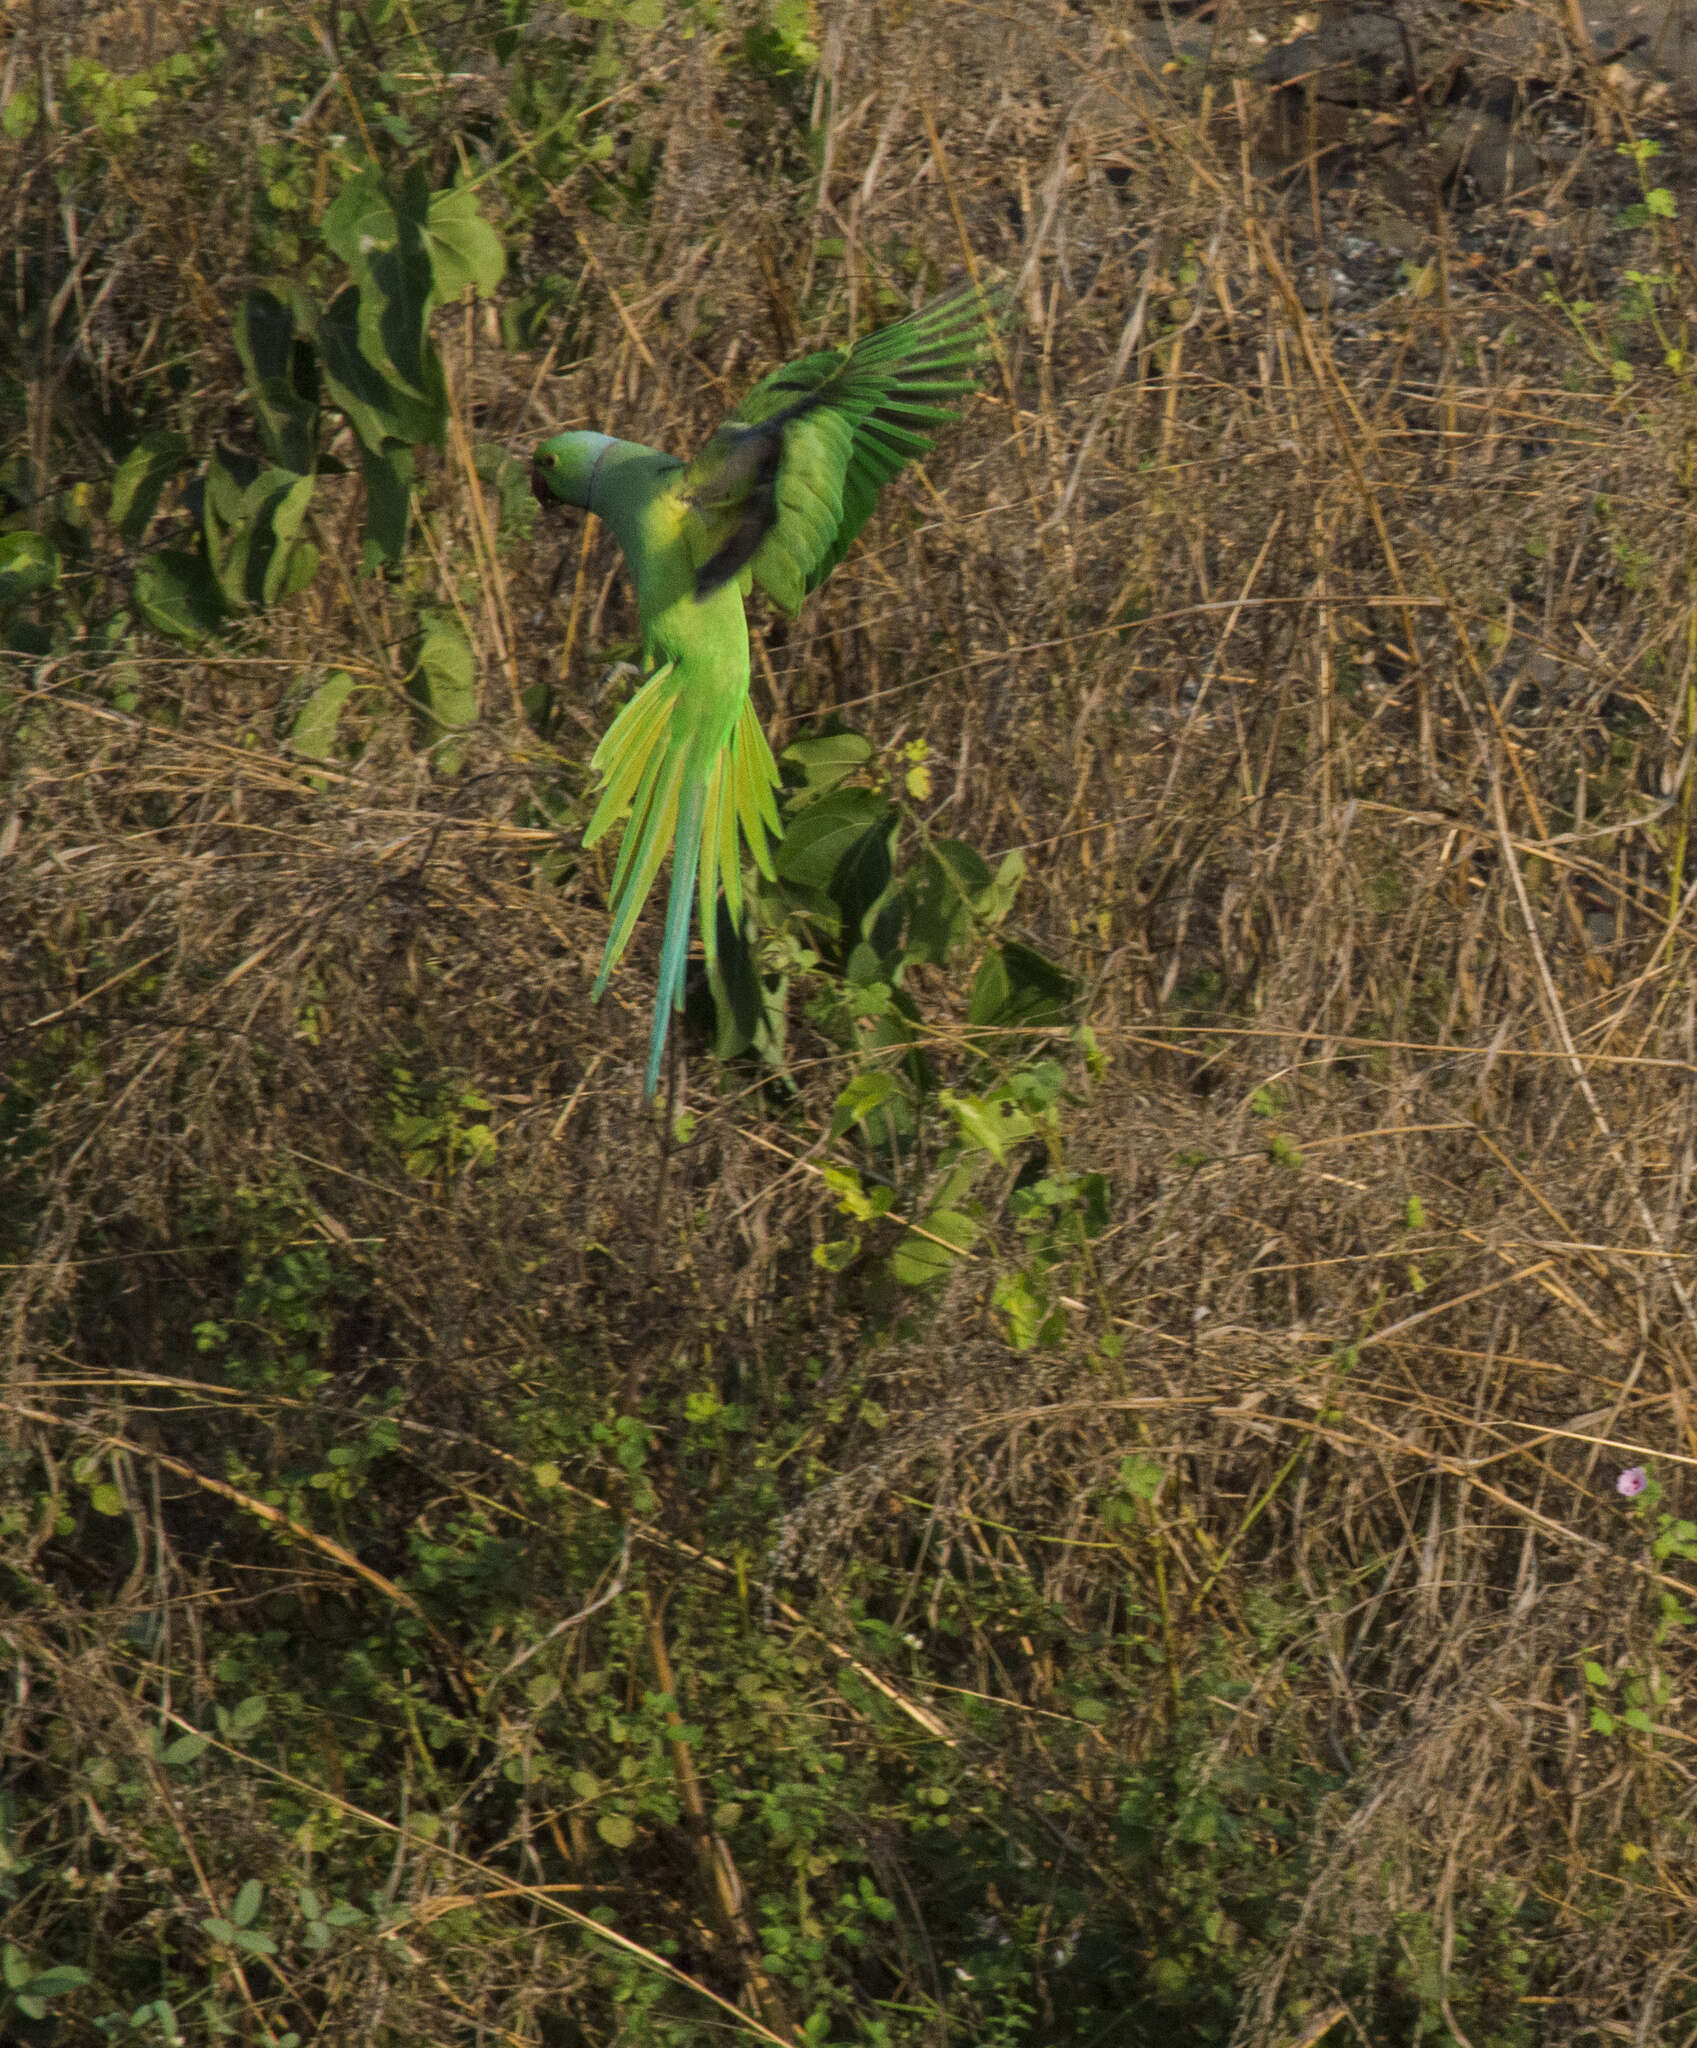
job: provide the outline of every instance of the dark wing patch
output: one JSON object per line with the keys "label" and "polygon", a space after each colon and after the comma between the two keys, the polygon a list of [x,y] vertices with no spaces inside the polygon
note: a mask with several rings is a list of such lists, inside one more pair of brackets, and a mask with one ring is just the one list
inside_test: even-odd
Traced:
{"label": "dark wing patch", "polygon": [[704,486],[689,494],[689,501],[714,539],[714,552],[697,571],[694,594],[699,601],[739,574],[754,556],[777,516],[776,486],[782,454],[782,433],[728,424],[717,433],[710,447],[722,446],[723,459]]}
{"label": "dark wing patch", "polygon": [[698,521],[698,598],[748,568],[779,605],[791,610],[835,568],[869,518],[884,484],[933,445],[928,430],[958,417],[958,399],[978,386],[994,328],[1006,310],[1005,288],[999,283],[969,285],[864,338],[850,352],[820,352],[783,367],[761,381],[685,470],[681,494]]}

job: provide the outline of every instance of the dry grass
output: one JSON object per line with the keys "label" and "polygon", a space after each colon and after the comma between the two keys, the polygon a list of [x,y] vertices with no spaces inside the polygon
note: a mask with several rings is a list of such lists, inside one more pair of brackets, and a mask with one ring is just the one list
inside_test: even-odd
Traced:
{"label": "dry grass", "polygon": [[[1604,319],[1550,302],[1621,304],[1628,267],[1667,272],[1663,317],[1682,335],[1693,279],[1683,222],[1649,240],[1613,224],[1638,187],[1615,143],[1679,112],[1598,71],[1559,5],[1407,9],[1424,76],[1471,36],[1475,79],[1517,66],[1528,175],[1506,202],[1433,173],[1407,93],[1388,89],[1377,158],[1323,96],[1270,101],[1251,74],[1158,62],[1158,16],[1092,17],[1018,0],[1008,7],[828,8],[819,89],[786,127],[712,38],[631,41],[622,150],[664,149],[648,220],[591,209],[587,174],[537,221],[520,268],[582,272],[574,326],[546,354],[503,351],[474,311],[443,338],[467,432],[520,450],[567,422],[685,447],[776,357],[865,325],[872,282],[996,261],[1021,281],[1006,373],[793,628],[766,621],[760,670],[775,745],[837,711],[881,743],[930,742],[939,830],[1030,862],[1018,933],[1077,971],[1106,1069],[1065,1113],[1067,1160],[1110,1176],[1113,1210],[1071,1338],[1038,1355],[1009,1349],[989,1289],[1018,1246],[1006,1218],[906,1328],[808,1257],[837,1224],[817,1173],[845,1060],[796,1021],[793,1102],[782,1110],[690,1050],[691,1142],[663,1148],[637,1097],[652,962],[640,940],[606,1003],[589,1005],[605,878],[589,860],[539,884],[538,779],[573,817],[600,705],[595,656],[629,628],[611,543],[550,518],[491,565],[475,477],[451,447],[429,482],[437,554],[416,572],[464,605],[481,653],[482,720],[463,776],[433,778],[399,716],[388,626],[335,574],[217,654],[136,653],[130,707],[74,652],[19,678],[5,717],[6,949],[0,1025],[36,1098],[5,1305],[12,1571],[40,1597],[15,1624],[5,1749],[51,1770],[52,1732],[170,1721],[198,1631],[251,1598],[403,1600],[404,1529],[442,1498],[501,1495],[533,1455],[507,1411],[543,1382],[609,1414],[725,1369],[820,1407],[782,1491],[771,1586],[838,1641],[855,1558],[909,1575],[889,1623],[925,1636],[926,1662],[880,1674],[995,1784],[1019,1768],[1077,1793],[1076,1853],[1112,1864],[1112,1814],[1044,1731],[1066,1704],[1066,1652],[1015,1629],[929,1635],[950,1588],[1018,1583],[1068,1631],[1111,1638],[1141,1587],[1170,1666],[1114,1707],[1113,1756],[1158,1757],[1189,1672],[1248,1677],[1222,1760],[1294,1728],[1338,1786],[1318,1809],[1303,1911],[1240,2004],[1242,2048],[1309,2039],[1355,1941],[1434,1929],[1440,2002],[1485,1908],[1541,1906],[1539,1989],[1509,2039],[1692,2039],[1688,1928],[1692,1645],[1658,1603],[1690,1582],[1614,1496],[1621,1466],[1652,1463],[1674,1511],[1691,1499],[1697,1035],[1688,849],[1696,707],[1690,381],[1640,324],[1610,380]],[[176,1305],[218,1259],[183,1228],[278,1186],[370,1286],[322,1412],[392,1390],[414,1439],[389,1548],[331,1534],[282,1554],[229,1535],[229,1494],[263,1497],[283,1404],[205,1389]],[[79,356],[27,376],[35,459],[61,484],[103,474],[78,406],[143,394],[155,314],[201,336],[185,407],[216,432],[236,389],[224,311],[243,278],[240,228],[159,205],[195,132],[265,133],[260,83],[155,141],[133,210],[107,199],[124,274],[86,313]],[[476,1981],[317,1984],[340,2039],[441,2038],[455,2001],[529,2040],[542,1979],[495,1943]],[[500,1150],[487,1170],[407,1178],[377,1139],[396,1062],[482,1091]],[[364,685],[366,751],[315,788],[279,738],[306,686],[334,664]],[[666,1451],[637,1540],[653,1571],[741,1572]],[[494,1850],[396,1864],[395,1895],[423,1920],[515,1881]],[[1589,1735],[1581,1659],[1669,1685],[1651,1734]],[[196,1808],[150,1767],[185,1852],[259,1820],[240,1774]],[[123,1510],[68,1553],[51,1519],[88,1451],[124,1490]],[[53,36],[134,63],[148,10],[44,11]],[[939,973],[924,988],[944,1076],[960,1081],[964,985]],[[1100,1512],[1128,1455],[1168,1468],[1158,1501],[1123,1529]],[[1018,1735],[969,1740],[950,1686],[1018,1701]],[[699,1967],[782,2037],[795,2023],[768,1985]],[[1269,11],[1221,5],[1219,56],[1243,59]],[[18,154],[13,217],[43,233],[40,168]],[[545,743],[514,705],[543,679],[561,708]],[[799,127],[810,113],[824,186],[811,213]],[[501,1658],[445,1649],[485,1689]],[[120,548],[96,526],[97,562],[121,585]]]}

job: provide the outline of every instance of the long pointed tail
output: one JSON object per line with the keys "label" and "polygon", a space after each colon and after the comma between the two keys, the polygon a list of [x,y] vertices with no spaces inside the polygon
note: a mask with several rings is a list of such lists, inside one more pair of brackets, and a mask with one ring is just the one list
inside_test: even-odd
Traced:
{"label": "long pointed tail", "polygon": [[673,867],[643,1097],[650,1102],[655,1097],[671,1014],[683,1010],[687,954],[706,800],[705,787],[698,782],[685,791],[680,801],[673,852]]}
{"label": "long pointed tail", "polygon": [[593,758],[605,786],[582,843],[591,848],[621,817],[625,820],[610,890],[612,921],[592,995],[598,1000],[621,956],[668,850],[672,852],[672,871],[644,1096],[653,1100],[672,1012],[682,1008],[693,899],[699,896],[704,944],[712,965],[717,898],[723,890],[734,919],[742,914],[741,864],[744,845],[767,877],[773,873],[769,843],[780,831],[773,791],[779,777],[763,733],[745,693],[728,736],[714,753],[693,744],[688,708],[681,701],[689,678],[668,662],[654,673],[616,719]]}

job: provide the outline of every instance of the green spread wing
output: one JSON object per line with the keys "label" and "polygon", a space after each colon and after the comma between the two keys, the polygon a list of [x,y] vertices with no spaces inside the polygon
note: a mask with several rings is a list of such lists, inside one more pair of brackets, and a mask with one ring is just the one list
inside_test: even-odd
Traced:
{"label": "green spread wing", "polygon": [[675,488],[689,509],[698,598],[748,569],[776,602],[792,613],[840,561],[874,509],[880,488],[933,444],[928,429],[957,418],[956,400],[979,384],[1006,301],[1003,286],[971,284],[862,339],[850,350],[813,353],[765,377],[688,465]]}

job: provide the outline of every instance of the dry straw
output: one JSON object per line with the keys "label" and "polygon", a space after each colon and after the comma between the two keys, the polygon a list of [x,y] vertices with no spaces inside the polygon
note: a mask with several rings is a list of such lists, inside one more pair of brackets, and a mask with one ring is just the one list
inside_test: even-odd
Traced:
{"label": "dry straw", "polygon": [[[6,711],[4,1032],[13,1057],[49,1077],[33,1113],[38,1208],[5,1276],[9,1428],[59,1473],[93,1443],[122,1487],[135,1568],[83,1600],[84,1631],[13,1630],[36,1700],[74,1729],[137,1713],[120,1632],[143,1613],[192,1642],[199,1613],[242,1594],[213,1560],[215,1471],[154,1432],[167,1344],[149,1305],[185,1208],[289,1180],[316,1240],[362,1260],[430,1486],[471,1497],[512,1483],[495,1424],[517,1363],[574,1349],[590,1401],[630,1405],[681,1347],[875,1391],[888,1426],[831,1438],[837,1473],[798,1493],[770,1565],[774,1629],[797,1629],[857,1551],[912,1567],[898,1626],[919,1626],[952,1580],[1016,1577],[1080,1632],[1123,1624],[1127,1583],[1155,1598],[1171,1672],[1115,1720],[1120,1756],[1157,1753],[1184,1675],[1211,1661],[1251,1679],[1220,1758],[1292,1729],[1344,1784],[1318,1819],[1311,1894],[1237,2024],[1242,2048],[1300,2038],[1291,1985],[1324,1983],[1356,1935],[1435,1925],[1446,1984],[1457,1926],[1490,1898],[1540,1902],[1567,1955],[1535,2023],[1651,2041],[1689,1982],[1690,1644],[1657,1628],[1657,1596],[1693,1567],[1650,1557],[1614,1475],[1643,1462],[1690,1501],[1697,1017],[1686,857],[1697,699],[1690,384],[1640,324],[1611,380],[1601,306],[1630,298],[1633,102],[1560,7],[1405,7],[1417,77],[1362,113],[1302,80],[1275,104],[1253,68],[1278,22],[1239,4],[1146,15],[1013,4],[826,9],[815,200],[795,159],[746,149],[714,52],[657,34],[637,50],[630,136],[663,149],[649,220],[620,219],[562,188],[525,258],[583,278],[569,349],[503,352],[474,310],[444,322],[455,414],[421,567],[479,648],[482,703],[465,773],[443,781],[412,748],[384,597],[344,576],[353,506],[325,512],[329,570],[236,652],[138,655],[129,709],[74,655],[19,675]],[[988,851],[1026,849],[1019,932],[1074,969],[1107,1068],[1067,1114],[1068,1159],[1109,1176],[1113,1207],[1070,1338],[1042,1355],[1010,1351],[988,1293],[1012,1227],[960,1263],[921,1339],[863,1356],[870,1327],[808,1251],[839,1227],[818,1171],[845,1059],[798,1019],[784,1113],[691,1057],[692,1142],[662,1158],[637,1090],[649,967],[640,943],[608,1002],[588,1005],[606,877],[587,860],[539,885],[538,783],[571,804],[605,711],[588,654],[629,629],[611,543],[551,529],[500,551],[470,449],[588,420],[665,447],[690,444],[761,367],[869,319],[869,286],[993,261],[1022,280],[1006,377],[795,626],[768,625],[761,654],[775,747],[837,710],[884,742],[929,741],[938,829]],[[242,280],[236,224],[176,217],[170,129],[83,280],[75,378],[142,391],[155,313],[197,308],[199,415],[213,432],[238,385],[224,314]],[[488,1099],[500,1149],[486,1172],[409,1179],[372,1148],[373,1096],[419,1050]],[[1444,168],[1436,50],[1468,34],[1475,76],[1517,66],[1524,169],[1505,197]],[[956,1687],[1010,1700],[1022,1733],[972,1767],[1043,1775],[1061,1673],[1037,1644],[972,1641]],[[364,753],[308,775],[282,742],[293,704],[333,665],[357,678]],[[1589,1737],[1580,1658],[1670,1681],[1652,1738]],[[513,1891],[508,1866],[400,1857],[395,1891],[416,1918]],[[255,1582],[385,1599],[324,1542],[275,1555]],[[1134,1529],[1107,1528],[1098,1503],[1127,1456],[1169,1475]],[[924,983],[936,1059],[958,1079],[964,984]],[[76,380],[32,387],[39,449],[75,469],[95,456],[55,439]],[[651,1559],[736,1575],[658,1516],[636,1532]],[[1269,1669],[1255,1619],[1273,1593],[1306,1606]],[[1669,320],[1692,286],[1681,227],[1661,248]],[[185,1810],[160,1789],[191,1859],[230,1815]],[[50,1529],[12,1538],[14,1569],[47,1582]],[[546,743],[514,706],[543,682],[562,708]],[[783,2039],[782,2001],[750,1964],[748,2008]],[[421,1977],[387,2023],[441,2024]],[[263,134],[265,107],[228,103],[198,119]],[[907,1707],[951,1741],[949,1687]],[[91,1261],[116,1290],[104,1321],[86,1307]],[[41,1739],[19,1694],[5,1747]],[[95,1072],[54,1053],[89,1026]],[[244,1400],[255,1443],[285,1411]],[[1107,1867],[1108,1819],[1076,1852]],[[150,10],[107,10],[119,43]]]}

